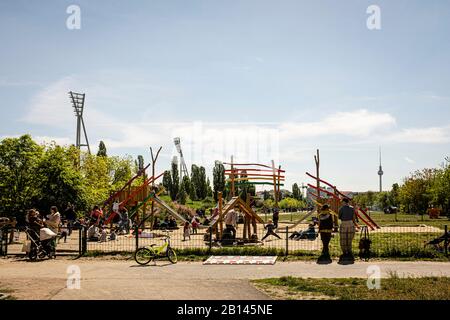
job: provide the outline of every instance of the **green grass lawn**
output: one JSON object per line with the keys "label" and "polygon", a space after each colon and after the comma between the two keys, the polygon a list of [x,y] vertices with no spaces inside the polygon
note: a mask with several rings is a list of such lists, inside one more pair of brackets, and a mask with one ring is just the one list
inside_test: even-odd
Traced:
{"label": "green grass lawn", "polygon": [[380,289],[368,289],[366,279],[352,278],[314,279],[309,278],[305,279],[301,278],[286,277],[257,280],[252,281],[257,287],[276,299],[313,299],[317,298],[328,299],[351,300],[450,300],[450,278],[446,277],[401,278],[392,273],[388,278],[381,279],[380,285]]}

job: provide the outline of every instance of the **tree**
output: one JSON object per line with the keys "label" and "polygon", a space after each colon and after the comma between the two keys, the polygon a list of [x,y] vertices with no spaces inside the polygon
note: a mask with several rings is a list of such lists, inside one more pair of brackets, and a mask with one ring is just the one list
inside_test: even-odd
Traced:
{"label": "tree", "polygon": [[111,181],[111,176],[109,171],[108,158],[100,156],[92,155],[84,152],[81,156],[81,165],[80,170],[84,178],[84,185],[87,203],[88,207],[102,204],[109,196],[109,194],[112,189],[110,185]]}
{"label": "tree", "polygon": [[215,161],[215,165],[213,169],[213,182],[214,200],[218,202],[218,192],[224,192],[225,188],[225,169],[222,163],[218,161]]}
{"label": "tree", "polygon": [[40,196],[40,190],[37,186],[38,177],[36,176],[35,172],[38,167],[44,152],[44,148],[33,141],[30,135],[24,135],[19,138],[5,138],[0,143],[0,212],[4,213],[9,216],[24,216],[25,211],[33,206],[33,200]]}
{"label": "tree", "polygon": [[430,188],[434,179],[436,176],[436,169],[424,169],[414,173],[409,177],[404,180],[404,183],[400,189],[399,196],[400,201],[401,205],[401,210],[408,213],[420,214],[424,214],[428,208],[428,206],[432,197],[430,193]]}
{"label": "tree", "polygon": [[185,188],[185,184],[183,182],[180,186],[180,189],[178,194],[177,197],[178,202],[182,205],[186,205],[187,195]]}
{"label": "tree", "polygon": [[180,187],[180,189],[182,185],[184,189],[188,196],[190,194],[191,190],[191,183],[190,178],[186,175],[184,175]]}
{"label": "tree", "polygon": [[[193,187],[195,191],[195,197],[200,200],[206,199],[208,190],[207,187],[207,182],[206,171],[204,167],[198,167],[197,165],[193,164],[191,167],[191,182]],[[193,195],[193,192],[190,193]]]}
{"label": "tree", "polygon": [[375,202],[376,206],[381,210],[383,210],[388,207],[392,205],[392,204],[390,201],[390,199],[389,192],[380,192],[376,194],[375,199],[376,199]]}
{"label": "tree", "polygon": [[392,206],[398,207],[399,205],[399,197],[400,187],[398,183],[394,183],[390,192],[389,193],[389,200]]}
{"label": "tree", "polygon": [[138,170],[140,171],[144,169],[144,159],[142,155],[138,155]]}
{"label": "tree", "polygon": [[65,208],[68,202],[72,203],[79,209],[87,209],[87,195],[83,183],[83,177],[81,173],[73,164],[73,150],[68,149],[55,145],[51,145],[46,151],[39,164],[36,170],[36,174],[39,178],[37,185],[39,189],[39,197],[35,199],[35,207],[44,212],[49,212],[50,207],[54,205],[61,209]]}
{"label": "tree", "polygon": [[298,200],[302,199],[302,195],[301,194],[300,189],[297,183],[294,183],[293,187],[292,185],[292,190],[293,198]]}
{"label": "tree", "polygon": [[163,180],[162,182],[163,186],[169,195],[172,189],[172,181],[171,172],[169,171],[165,171],[163,176]]}
{"label": "tree", "polygon": [[207,197],[213,197],[213,191],[211,187],[210,180],[211,179],[207,178]]}
{"label": "tree", "polygon": [[172,184],[170,192],[170,195],[173,202],[177,197],[179,190],[179,178],[178,167],[178,163],[174,162],[172,162],[172,168],[171,173],[172,177]]}
{"label": "tree", "polygon": [[207,181],[206,172],[205,168],[202,166],[199,169],[199,184],[197,192],[199,199],[203,200],[207,197],[208,193],[208,185]]}
{"label": "tree", "polygon": [[107,157],[107,150],[105,145],[103,141],[100,141],[97,156],[106,157]]}

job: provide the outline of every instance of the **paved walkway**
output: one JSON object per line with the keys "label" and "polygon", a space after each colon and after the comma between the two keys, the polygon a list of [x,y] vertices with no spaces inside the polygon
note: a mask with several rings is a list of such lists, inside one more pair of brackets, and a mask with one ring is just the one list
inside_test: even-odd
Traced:
{"label": "paved walkway", "polygon": [[[391,272],[396,272],[401,276],[450,276],[450,263],[442,262],[394,262],[386,261],[358,262],[353,265],[344,266],[334,263],[330,265],[318,265],[313,262],[279,262],[271,266],[254,266],[242,265],[236,266],[210,265],[206,266],[199,262],[185,262],[174,265],[167,264],[163,261],[158,262],[157,266],[138,267],[133,261],[88,259],[73,260],[60,258],[54,261],[46,261],[33,263],[8,259],[0,259],[0,287],[8,287],[16,291],[14,295],[20,299],[187,299],[234,299],[243,300],[252,299],[263,300],[269,298],[249,284],[249,279],[255,279],[286,276],[323,278],[350,277],[367,277],[367,267],[371,265],[379,265],[383,278]],[[71,265],[77,265],[81,271],[81,289],[67,289],[67,268]]]}

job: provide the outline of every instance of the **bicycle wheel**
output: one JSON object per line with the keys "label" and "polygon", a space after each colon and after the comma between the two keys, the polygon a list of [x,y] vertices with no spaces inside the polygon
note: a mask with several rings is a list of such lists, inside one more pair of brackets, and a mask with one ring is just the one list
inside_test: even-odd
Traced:
{"label": "bicycle wheel", "polygon": [[176,264],[177,262],[177,256],[175,252],[172,248],[169,247],[167,250],[167,257],[169,261],[173,264]]}
{"label": "bicycle wheel", "polygon": [[145,265],[149,263],[154,257],[151,251],[146,248],[139,248],[135,253],[135,261],[140,265]]}

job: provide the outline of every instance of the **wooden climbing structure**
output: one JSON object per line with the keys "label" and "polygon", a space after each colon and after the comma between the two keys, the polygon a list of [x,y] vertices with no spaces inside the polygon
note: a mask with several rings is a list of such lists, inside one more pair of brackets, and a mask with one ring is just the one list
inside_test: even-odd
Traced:
{"label": "wooden climbing structure", "polygon": [[275,205],[277,208],[280,198],[280,187],[284,185],[285,177],[284,175],[285,171],[281,170],[281,166],[276,168],[273,160],[271,166],[255,163],[234,163],[232,156],[231,163],[222,163],[227,166],[225,173],[227,186],[230,191],[228,201],[224,202],[222,193],[218,193],[218,215],[211,221],[210,225],[215,231],[216,239],[221,240],[224,233],[224,220],[227,214],[232,210],[237,210],[243,215],[244,221],[242,236],[237,238],[245,242],[250,241],[252,242],[257,241],[257,223],[265,223],[256,212],[254,212],[251,206],[251,197],[249,193],[245,194],[245,201],[242,194],[238,194],[238,189],[241,187],[257,185],[273,185]]}
{"label": "wooden climbing structure", "polygon": [[[380,228],[378,224],[369,216],[367,212],[356,203],[354,202],[352,198],[338,190],[336,186],[320,178],[319,173],[320,173],[319,169],[320,165],[319,151],[318,149],[315,156],[316,172],[316,176],[306,172],[306,175],[311,178],[315,181],[315,185],[311,184],[307,186],[316,192],[309,192],[309,195],[313,198],[313,202],[317,205],[317,212],[319,212],[321,205],[328,203],[332,211],[338,212],[344,198],[349,199],[354,207],[356,215],[360,221],[364,223],[368,227],[372,230]],[[322,185],[329,187],[327,188],[323,187]]]}

